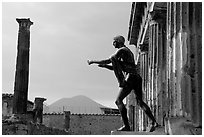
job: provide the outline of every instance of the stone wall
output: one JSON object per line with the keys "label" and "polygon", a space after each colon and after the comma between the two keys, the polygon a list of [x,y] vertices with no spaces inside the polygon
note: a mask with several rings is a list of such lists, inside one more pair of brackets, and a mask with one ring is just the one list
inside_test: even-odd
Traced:
{"label": "stone wall", "polygon": [[[119,115],[112,115],[94,114],[70,114],[69,122],[66,123],[70,124],[67,126],[69,127],[68,130],[70,134],[75,135],[109,135],[113,129],[114,130],[117,129],[122,126],[121,116]],[[54,127],[60,129],[65,129],[65,118],[64,114],[44,114],[43,117],[43,124],[49,127]]]}
{"label": "stone wall", "polygon": [[76,134],[80,135],[84,134],[83,135],[91,134],[92,135],[106,135],[110,134],[111,131],[117,129],[122,126],[122,123],[120,115],[89,115],[77,114],[75,115],[71,115],[70,118],[70,133],[76,135]]}
{"label": "stone wall", "polygon": [[4,122],[3,124],[2,122],[2,135],[69,135],[70,133],[63,130],[57,129],[58,128],[47,127],[44,125],[39,125],[33,124],[29,122],[27,123],[11,122],[12,123],[8,122]]}
{"label": "stone wall", "polygon": [[43,124],[49,127],[57,128],[60,129],[64,129],[64,115],[62,114],[56,114],[52,113],[54,114],[44,114],[43,117]]}

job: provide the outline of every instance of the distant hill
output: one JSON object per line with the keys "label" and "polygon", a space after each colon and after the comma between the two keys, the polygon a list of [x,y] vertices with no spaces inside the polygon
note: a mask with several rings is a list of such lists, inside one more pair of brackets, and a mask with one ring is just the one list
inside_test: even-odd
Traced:
{"label": "distant hill", "polygon": [[107,107],[102,105],[87,97],[82,95],[81,95],[70,98],[64,98],[60,99],[48,106],[49,107],[49,111],[50,113],[55,112],[57,113],[65,111],[71,111],[71,113],[90,114],[101,114],[102,112],[100,108],[101,107],[109,108]]}

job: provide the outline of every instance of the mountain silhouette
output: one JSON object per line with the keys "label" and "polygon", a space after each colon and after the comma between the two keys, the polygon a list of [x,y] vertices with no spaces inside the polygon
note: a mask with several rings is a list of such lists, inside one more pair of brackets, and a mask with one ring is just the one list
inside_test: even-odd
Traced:
{"label": "mountain silhouette", "polygon": [[71,113],[84,114],[102,114],[102,110],[99,108],[109,108],[107,107],[102,105],[87,97],[83,95],[79,95],[71,98],[64,98],[60,99],[48,106],[49,108],[49,113],[55,112],[58,113],[62,113],[64,111],[70,111]]}

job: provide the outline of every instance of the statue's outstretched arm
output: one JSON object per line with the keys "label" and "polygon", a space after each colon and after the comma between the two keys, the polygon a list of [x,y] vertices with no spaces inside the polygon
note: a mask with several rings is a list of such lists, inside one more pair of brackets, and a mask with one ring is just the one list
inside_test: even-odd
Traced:
{"label": "statue's outstretched arm", "polygon": [[104,65],[100,64],[97,66],[108,69],[112,71],[113,70],[113,66],[111,65],[104,64],[106,65],[102,64]]}
{"label": "statue's outstretched arm", "polygon": [[111,60],[110,59],[107,59],[103,60],[89,60],[87,61],[89,65],[94,64],[95,64],[103,65],[111,63]]}

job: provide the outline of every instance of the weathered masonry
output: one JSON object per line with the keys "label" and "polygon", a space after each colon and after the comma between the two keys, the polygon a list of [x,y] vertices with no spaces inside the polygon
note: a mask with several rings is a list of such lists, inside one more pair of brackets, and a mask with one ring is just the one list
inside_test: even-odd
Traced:
{"label": "weathered masonry", "polygon": [[[183,118],[191,122],[196,127],[202,127],[202,3],[200,2],[133,2],[131,12],[129,30],[128,36],[129,44],[133,44],[141,50],[138,62],[140,66],[140,73],[143,79],[143,99],[147,102],[151,109],[159,124],[163,126],[167,126],[167,122],[171,122],[171,118]],[[130,94],[127,98],[128,113],[133,131],[141,131],[146,129],[150,122],[147,117],[136,104],[134,97],[134,94]]]}

